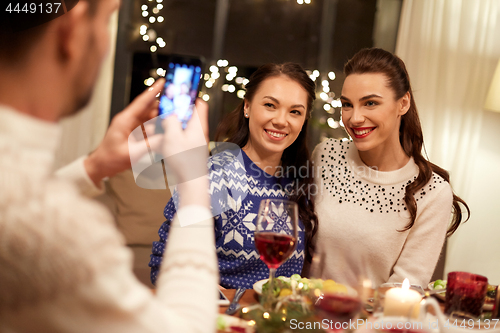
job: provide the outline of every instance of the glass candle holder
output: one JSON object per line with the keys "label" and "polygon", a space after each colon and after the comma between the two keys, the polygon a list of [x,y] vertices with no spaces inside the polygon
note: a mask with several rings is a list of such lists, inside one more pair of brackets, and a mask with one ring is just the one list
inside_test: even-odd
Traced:
{"label": "glass candle holder", "polygon": [[481,316],[487,290],[488,284],[488,279],[485,277],[480,275],[464,272],[450,272],[448,274],[445,307],[445,314],[462,318],[477,318]]}

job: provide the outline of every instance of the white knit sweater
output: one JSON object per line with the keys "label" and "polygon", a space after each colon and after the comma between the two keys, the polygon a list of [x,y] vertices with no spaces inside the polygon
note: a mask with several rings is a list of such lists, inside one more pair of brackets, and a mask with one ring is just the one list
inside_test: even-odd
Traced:
{"label": "white knit sweater", "polygon": [[[79,332],[83,333],[172,332],[214,332],[218,307],[216,289],[218,278],[213,231],[213,223],[209,209],[197,206],[185,207],[180,210],[194,218],[206,217],[205,221],[190,227],[172,229],[156,295],[137,281],[132,272],[132,254],[124,245],[122,237],[114,227],[112,217],[102,206],[86,198],[81,194],[96,192],[96,188],[85,173],[82,159],[62,172],[58,178],[51,175],[54,153],[60,138],[60,129],[58,125],[44,122],[4,107],[0,107],[0,332]],[[72,182],[62,179],[63,175],[72,178]]]}
{"label": "white knit sweater", "polygon": [[417,177],[418,169],[412,158],[402,169],[388,172],[380,172],[366,166],[361,160],[354,144],[330,139],[318,145],[313,152],[316,184],[320,190],[316,200],[316,209],[319,221],[319,227],[316,237],[317,252],[326,254],[323,268],[313,264],[312,272],[318,272],[325,278],[331,278],[340,282],[351,283],[356,276],[363,275],[371,280],[375,287],[386,282],[401,282],[407,277],[411,284],[418,284],[425,287],[429,282],[439,257],[451,216],[452,194],[450,185],[435,173],[429,182],[415,194],[417,205],[417,215],[414,226],[408,231],[400,232],[409,222],[410,217],[403,200],[406,185]]}

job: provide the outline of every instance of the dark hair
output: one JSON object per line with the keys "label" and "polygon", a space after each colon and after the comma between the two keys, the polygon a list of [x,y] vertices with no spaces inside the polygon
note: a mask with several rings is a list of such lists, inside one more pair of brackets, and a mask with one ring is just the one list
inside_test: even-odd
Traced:
{"label": "dark hair", "polygon": [[17,63],[21,63],[29,53],[32,46],[38,42],[46,32],[50,21],[64,15],[64,11],[63,4],[68,12],[76,6],[79,1],[87,2],[89,7],[88,13],[92,18],[97,12],[97,7],[102,0],[67,0],[57,8],[57,14],[55,7],[51,13],[43,12],[38,11],[39,6],[43,6],[47,2],[40,0],[32,0],[37,9],[34,14],[30,12],[26,13],[21,12],[14,15],[4,12],[0,12],[0,60],[5,60],[12,64]]}
{"label": "dark hair", "polygon": [[289,167],[293,166],[295,170],[303,170],[307,168],[307,173],[305,177],[298,175],[298,184],[297,188],[305,188],[305,193],[296,190],[289,199],[298,203],[299,209],[299,216],[305,227],[306,231],[306,259],[310,261],[313,250],[312,239],[317,230],[318,220],[314,210],[314,200],[309,194],[310,185],[313,181],[312,163],[311,163],[309,150],[307,146],[307,136],[308,120],[311,115],[313,103],[315,99],[315,84],[309,77],[303,68],[298,64],[289,62],[281,64],[267,64],[260,67],[250,76],[249,81],[245,87],[246,92],[245,96],[245,100],[240,103],[237,108],[227,115],[219,125],[216,131],[215,138],[216,142],[226,141],[234,143],[243,148],[246,144],[250,135],[248,118],[244,117],[244,109],[245,101],[251,101],[262,83],[267,79],[279,76],[285,76],[301,85],[306,91],[308,95],[306,120],[303,125],[300,133],[296,140],[287,148],[283,152],[281,160],[282,164],[282,170],[288,171]]}
{"label": "dark hair", "polygon": [[[344,66],[344,72],[346,77],[351,74],[376,73],[380,73],[386,76],[388,80],[388,87],[394,91],[395,95],[395,99],[400,99],[408,92],[410,95],[410,106],[408,111],[402,116],[399,131],[399,141],[405,153],[409,156],[413,158],[419,170],[418,177],[412,182],[406,186],[404,200],[411,217],[411,221],[402,231],[409,230],[414,224],[417,212],[417,206],[414,194],[428,183],[432,176],[433,172],[442,177],[445,181],[449,183],[449,173],[445,170],[427,160],[422,154],[423,142],[423,135],[416,105],[413,96],[409,76],[404,63],[399,57],[387,51],[377,48],[371,48],[367,49],[363,49],[354,55]],[[448,237],[452,235],[458,228],[462,220],[462,213],[459,202],[466,208],[468,216],[466,222],[470,216],[470,211],[465,201],[453,193],[453,216],[452,223],[447,232]]]}

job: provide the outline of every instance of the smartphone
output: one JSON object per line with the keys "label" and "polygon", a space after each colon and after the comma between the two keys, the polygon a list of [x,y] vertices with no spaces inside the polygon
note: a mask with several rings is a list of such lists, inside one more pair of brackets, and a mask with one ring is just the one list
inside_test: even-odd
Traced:
{"label": "smartphone", "polygon": [[219,299],[218,304],[221,305],[229,305],[230,303],[230,302],[226,296],[224,295],[220,289],[218,289],[219,293]]}
{"label": "smartphone", "polygon": [[159,107],[159,121],[170,115],[175,114],[181,123],[183,128],[185,128],[193,113],[193,109],[194,103],[198,95],[201,78],[203,71],[203,58],[181,55],[169,55],[165,76],[166,81],[160,96]]}

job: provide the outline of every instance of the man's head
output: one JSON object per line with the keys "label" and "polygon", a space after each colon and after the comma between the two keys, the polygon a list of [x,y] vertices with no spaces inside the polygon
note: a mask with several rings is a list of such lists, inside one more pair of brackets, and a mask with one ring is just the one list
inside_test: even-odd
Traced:
{"label": "man's head", "polygon": [[[17,89],[12,91],[15,96],[22,84],[7,85],[6,79],[15,80],[19,77],[23,77],[26,87],[33,83],[30,89],[33,93],[31,97],[38,96],[34,89],[47,90],[44,96],[47,104],[57,106],[57,113],[43,118],[50,120],[56,120],[63,116],[74,113],[88,103],[98,74],[101,63],[109,47],[108,23],[112,13],[116,10],[119,4],[119,0],[72,0],[77,3],[64,14],[48,22],[23,31],[13,32],[0,32],[0,87],[7,89]],[[0,104],[7,104],[36,116],[38,113],[23,109],[22,103],[11,100],[5,92],[0,97]],[[47,1],[41,1],[41,6],[47,6]],[[25,108],[29,107],[28,103],[24,103]],[[32,108],[37,101],[32,101]],[[42,93],[37,98],[41,99]],[[60,10],[66,9],[62,6]]]}

